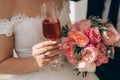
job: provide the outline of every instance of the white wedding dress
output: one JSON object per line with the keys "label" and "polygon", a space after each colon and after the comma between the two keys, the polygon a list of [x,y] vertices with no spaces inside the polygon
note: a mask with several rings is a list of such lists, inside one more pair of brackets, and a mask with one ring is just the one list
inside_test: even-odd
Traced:
{"label": "white wedding dress", "polygon": [[[5,20],[7,19],[1,20],[0,21],[0,34],[6,34],[6,36],[11,36],[11,34],[14,34],[15,36],[15,51],[18,57],[23,58],[27,57],[32,56],[32,46],[40,42],[45,40],[45,39],[42,33],[42,29],[41,18],[38,16],[34,17],[36,18],[29,17],[25,15],[17,14],[10,19],[12,20]],[[57,69],[50,66],[47,66],[46,68],[36,71],[24,74],[16,75],[5,75],[1,74],[0,76],[0,80],[82,80],[82,79],[81,75],[77,76],[77,74],[74,70],[74,69],[68,62],[64,62],[64,63],[61,67],[57,68]],[[63,25],[70,23],[70,19],[68,13],[69,15],[69,3],[65,1],[63,9],[61,10],[59,19],[62,26]],[[89,73],[88,79],[85,80],[98,80],[98,79],[94,73]]]}

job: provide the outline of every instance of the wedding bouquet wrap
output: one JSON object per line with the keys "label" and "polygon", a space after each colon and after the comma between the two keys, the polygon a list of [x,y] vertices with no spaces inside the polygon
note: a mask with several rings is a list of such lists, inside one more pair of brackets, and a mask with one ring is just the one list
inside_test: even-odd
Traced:
{"label": "wedding bouquet wrap", "polygon": [[113,25],[111,23],[107,22],[106,22],[98,17],[94,16],[91,16],[87,19],[81,20],[77,22],[74,24],[69,24],[65,26],[63,26],[62,31],[61,39],[62,45],[62,49],[63,53],[68,60],[68,61],[74,65],[75,65],[75,70],[77,70],[79,75],[80,72],[86,73],[87,72],[95,72],[97,66],[99,66],[103,64],[108,63],[110,58],[113,59],[114,57],[114,48],[116,43],[119,39],[120,37],[118,33],[115,29]]}

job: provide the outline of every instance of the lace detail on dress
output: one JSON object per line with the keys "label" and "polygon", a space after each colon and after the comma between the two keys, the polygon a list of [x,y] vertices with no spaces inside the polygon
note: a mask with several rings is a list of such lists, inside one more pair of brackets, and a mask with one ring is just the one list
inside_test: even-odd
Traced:
{"label": "lace detail on dress", "polygon": [[40,19],[40,17],[38,16],[34,17],[34,18],[26,16],[27,15],[22,14],[19,14],[12,16],[10,20],[6,19],[0,19],[0,34],[5,34],[7,36],[11,36],[13,34],[14,30],[13,31],[15,24],[16,24],[20,22],[21,21],[25,20],[26,18],[26,20],[29,19]]}
{"label": "lace detail on dress", "polygon": [[13,23],[10,21],[6,19],[2,19],[4,20],[0,20],[0,34],[6,34],[6,36],[8,36],[12,35],[13,31],[13,29],[14,23]]}
{"label": "lace detail on dress", "polygon": [[[24,14],[18,13],[20,14],[14,14],[16,15],[12,16],[10,20],[6,19],[0,19],[0,34],[5,34],[7,36],[11,36],[12,35],[14,30],[13,31],[15,24],[19,23],[19,22],[24,20],[27,19],[41,19],[40,16],[32,17],[30,17]],[[61,11],[59,17],[60,22],[62,26],[70,23],[70,19],[68,15],[70,11],[69,6],[69,2],[68,1],[64,1],[62,10]]]}
{"label": "lace detail on dress", "polygon": [[16,22],[17,21],[21,21],[25,19],[40,19],[40,16],[32,17],[30,17],[24,14],[18,13],[20,14],[15,14],[11,19],[11,21]]}

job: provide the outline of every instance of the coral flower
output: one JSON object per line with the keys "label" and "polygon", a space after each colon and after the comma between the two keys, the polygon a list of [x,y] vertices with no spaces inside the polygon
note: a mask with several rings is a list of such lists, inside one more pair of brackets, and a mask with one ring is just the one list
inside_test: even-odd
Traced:
{"label": "coral flower", "polygon": [[62,38],[62,49],[63,53],[69,61],[70,62],[74,64],[77,64],[78,60],[74,54],[74,49],[73,45],[75,44],[70,38],[66,37],[67,38]]}
{"label": "coral flower", "polygon": [[102,35],[104,38],[104,42],[106,45],[110,45],[114,46],[116,43],[120,38],[120,36],[113,26],[112,24],[106,24],[106,27],[110,30],[106,31],[103,31]]}
{"label": "coral flower", "polygon": [[75,30],[70,30],[68,34],[69,37],[75,41],[75,43],[81,47],[85,47],[89,42],[89,38],[83,33],[79,31]]}

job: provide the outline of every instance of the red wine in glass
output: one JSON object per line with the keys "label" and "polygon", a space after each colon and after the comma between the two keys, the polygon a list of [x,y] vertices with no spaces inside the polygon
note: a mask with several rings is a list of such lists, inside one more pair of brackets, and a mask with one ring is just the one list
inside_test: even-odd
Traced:
{"label": "red wine in glass", "polygon": [[[56,7],[55,3],[46,3],[42,5],[41,8],[41,17],[42,23],[43,35],[48,39],[53,41],[57,41],[59,44],[59,39],[58,39],[61,34],[61,28],[60,23],[58,19],[59,15],[59,12],[57,6]],[[51,66],[56,67],[60,65],[60,60],[58,59],[56,60],[55,60],[51,62],[50,61],[50,65],[53,65]],[[59,54],[60,54],[59,50],[58,52],[55,52],[57,53],[51,56],[53,56]]]}
{"label": "red wine in glass", "polygon": [[43,33],[44,36],[48,39],[53,40],[53,41],[58,39],[61,33],[61,29],[59,20],[58,19],[54,19],[50,18],[52,19],[46,19],[42,21]]}

